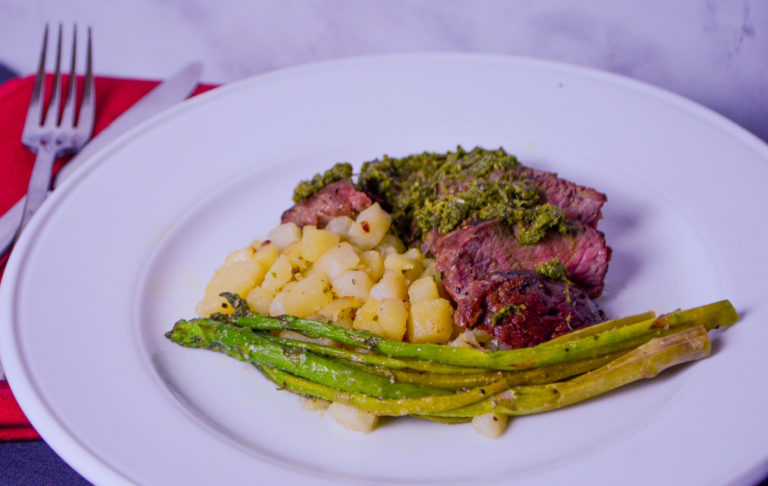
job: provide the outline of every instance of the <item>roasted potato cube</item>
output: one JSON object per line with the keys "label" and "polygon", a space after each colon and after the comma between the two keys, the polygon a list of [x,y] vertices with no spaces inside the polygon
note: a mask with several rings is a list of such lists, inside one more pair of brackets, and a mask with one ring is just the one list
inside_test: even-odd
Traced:
{"label": "roasted potato cube", "polygon": [[285,249],[287,247],[292,243],[301,239],[302,230],[295,224],[291,222],[288,223],[280,224],[268,233],[268,239],[273,243],[281,250]]}
{"label": "roasted potato cube", "polygon": [[379,417],[369,412],[367,412],[359,409],[353,406],[337,402],[332,402],[327,410],[330,416],[334,418],[341,425],[351,430],[364,433],[368,433],[375,429]]}
{"label": "roasted potato cube", "polygon": [[266,273],[280,255],[280,251],[276,244],[271,242],[262,244],[259,248],[257,248],[251,259],[259,263],[264,269]]}
{"label": "roasted potato cube", "polygon": [[273,297],[274,296],[261,287],[257,286],[250,290],[246,297],[246,301],[253,312],[263,315],[269,315],[269,310]]}
{"label": "roasted potato cube", "polygon": [[367,272],[373,281],[377,281],[382,278],[384,271],[383,259],[377,251],[373,250],[368,250],[366,251],[362,251],[359,256],[362,267],[361,269]]}
{"label": "roasted potato cube", "polygon": [[324,229],[338,235],[340,238],[344,239],[348,237],[349,229],[354,222],[350,217],[346,216],[340,216],[332,219],[328,222]]}
{"label": "roasted potato cube", "polygon": [[376,251],[379,252],[382,258],[386,258],[389,254],[396,253],[402,253],[406,250],[405,246],[401,240],[396,236],[390,233],[384,235],[384,236],[380,242],[375,248]]}
{"label": "roasted potato cube", "polygon": [[339,297],[354,297],[362,299],[367,299],[369,295],[373,283],[370,278],[365,272],[358,270],[351,270],[342,273],[332,279],[333,290]]}
{"label": "roasted potato cube", "polygon": [[407,285],[402,272],[395,270],[386,270],[381,280],[372,287],[370,293],[370,298],[374,298],[378,300],[382,300],[392,298],[403,300],[407,299]]}
{"label": "roasted potato cube", "polygon": [[368,299],[357,312],[353,324],[353,328],[359,330],[366,330],[386,338],[394,340],[402,340],[407,330],[408,312],[406,304],[402,301],[398,299],[388,299],[381,301],[374,299]]}
{"label": "roasted potato cube", "polygon": [[239,261],[250,260],[255,252],[254,248],[250,246],[237,250],[233,251],[226,257],[224,265],[231,263]]}
{"label": "roasted potato cube", "polygon": [[377,307],[377,319],[383,331],[383,336],[388,339],[400,341],[404,338],[407,330],[407,323],[409,315],[407,306],[402,300],[389,298],[381,301]]}
{"label": "roasted potato cube", "polygon": [[416,280],[409,286],[408,292],[408,296],[410,304],[438,299],[440,297],[436,283],[432,277],[423,277]]}
{"label": "roasted potato cube", "polygon": [[290,290],[283,299],[283,306],[287,313],[295,316],[305,318],[315,313],[331,302],[333,298],[329,280],[325,274],[321,272],[314,272],[292,286]]}
{"label": "roasted potato cube", "polygon": [[352,328],[352,324],[354,319],[355,311],[363,305],[364,300],[354,297],[339,297],[320,309],[319,314],[333,324],[348,329]]}
{"label": "roasted potato cube", "polygon": [[312,225],[303,227],[302,242],[302,255],[304,259],[310,262],[314,262],[324,253],[339,244],[340,240],[339,236],[327,230],[319,229]]}
{"label": "roasted potato cube", "polygon": [[442,344],[447,343],[450,339],[454,328],[453,317],[453,309],[448,300],[441,298],[432,300],[414,303],[411,305],[407,333],[409,341],[413,343],[431,343]]}
{"label": "roasted potato cube", "polygon": [[371,249],[378,245],[388,230],[391,223],[391,217],[387,212],[382,209],[378,203],[374,204],[361,212],[349,229],[349,240],[363,249]]}
{"label": "roasted potato cube", "polygon": [[332,279],[344,272],[352,269],[356,267],[360,261],[360,258],[350,243],[342,242],[324,253],[318,258],[313,267],[315,269],[323,272]]}
{"label": "roasted potato cube", "polygon": [[231,292],[245,297],[251,289],[259,283],[264,276],[264,270],[258,263],[251,260],[240,260],[224,265],[218,269],[206,287],[203,299],[196,305],[196,313],[201,316],[206,317],[215,312],[230,313],[234,311],[219,294],[223,292]]}
{"label": "roasted potato cube", "polygon": [[292,279],[294,269],[288,256],[280,255],[269,269],[264,276],[264,280],[261,285],[264,290],[274,295],[287,283]]}
{"label": "roasted potato cube", "polygon": [[472,426],[475,431],[482,436],[492,439],[496,439],[502,435],[506,429],[508,424],[508,416],[495,413],[489,413],[487,414],[477,416],[472,419]]}
{"label": "roasted potato cube", "polygon": [[391,253],[384,260],[384,266],[386,270],[396,270],[401,272],[407,281],[414,281],[423,272],[424,267],[422,262],[423,258],[420,252],[416,249],[411,249],[406,252],[401,254]]}

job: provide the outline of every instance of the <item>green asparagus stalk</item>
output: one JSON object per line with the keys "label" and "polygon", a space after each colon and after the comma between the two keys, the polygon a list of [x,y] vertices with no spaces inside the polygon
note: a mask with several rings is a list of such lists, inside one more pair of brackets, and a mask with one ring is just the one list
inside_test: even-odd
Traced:
{"label": "green asparagus stalk", "polygon": [[705,326],[697,326],[651,340],[613,361],[595,370],[567,381],[542,385],[513,387],[490,398],[465,407],[432,414],[441,417],[471,417],[491,412],[508,415],[521,415],[545,412],[586,400],[637,380],[652,378],[665,369],[682,363],[707,357],[710,352],[710,344]]}
{"label": "green asparagus stalk", "polygon": [[444,389],[394,382],[385,377],[367,372],[339,361],[322,357],[306,351],[285,349],[269,341],[259,334],[248,329],[205,319],[179,320],[165,336],[182,346],[211,349],[222,352],[238,360],[271,366],[316,381],[343,391],[364,393],[371,396],[394,399],[417,397],[432,395],[445,395],[449,393]]}
{"label": "green asparagus stalk", "polygon": [[590,359],[562,363],[534,369],[518,371],[488,371],[471,374],[448,374],[391,369],[381,366],[375,366],[357,365],[371,373],[382,375],[401,383],[408,383],[455,390],[479,386],[490,383],[501,377],[505,379],[509,386],[528,385],[549,383],[578,375],[602,366],[624,354],[624,352],[618,352]]}
{"label": "green asparagus stalk", "polygon": [[331,325],[291,316],[270,317],[253,314],[233,318],[233,324],[259,330],[293,330],[303,333],[311,338],[329,338],[341,343],[377,352],[391,357],[419,359],[456,366],[484,368],[498,370],[518,370],[535,368],[565,362],[594,358],[602,355],[633,348],[653,338],[669,334],[681,329],[702,325],[707,329],[733,324],[739,316],[728,300],[682,311],[677,311],[633,324],[608,330],[598,334],[564,342],[546,343],[534,347],[504,351],[486,352],[473,349],[430,344],[415,344],[388,340],[369,332],[349,330]]}
{"label": "green asparagus stalk", "polygon": [[367,351],[363,352],[332,346],[294,339],[269,336],[264,337],[281,346],[296,349],[303,349],[314,353],[363,365],[369,365],[394,370],[415,370],[433,373],[450,374],[474,374],[486,372],[488,369],[453,366],[418,359],[406,358],[395,358]]}
{"label": "green asparagus stalk", "polygon": [[259,367],[265,375],[279,386],[295,394],[344,403],[375,414],[385,416],[424,415],[431,415],[444,411],[462,407],[476,402],[507,389],[508,385],[503,378],[486,385],[447,395],[414,398],[384,399],[373,397],[366,394],[341,391],[333,387],[311,381],[271,367],[263,365]]}
{"label": "green asparagus stalk", "polygon": [[605,321],[591,326],[584,327],[552,339],[547,342],[548,344],[572,341],[583,338],[596,335],[606,331],[612,330],[656,318],[655,312],[650,311],[645,313]]}

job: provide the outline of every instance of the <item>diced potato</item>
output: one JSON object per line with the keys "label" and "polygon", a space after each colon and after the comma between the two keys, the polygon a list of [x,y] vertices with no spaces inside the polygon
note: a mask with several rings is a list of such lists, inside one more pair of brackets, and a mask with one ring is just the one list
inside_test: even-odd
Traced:
{"label": "diced potato", "polygon": [[304,259],[310,262],[314,262],[324,253],[339,244],[340,240],[339,236],[327,230],[319,229],[312,225],[303,227],[302,242],[302,255]]}
{"label": "diced potato", "polygon": [[354,222],[350,217],[346,216],[340,216],[332,219],[328,222],[324,229],[338,235],[343,239],[348,237],[349,229]]}
{"label": "diced potato", "polygon": [[387,270],[380,281],[372,287],[369,296],[372,298],[379,300],[384,300],[390,298],[405,300],[407,297],[407,285],[404,276],[400,271],[394,270]]}
{"label": "diced potato", "polygon": [[257,263],[252,260],[241,260],[224,265],[218,269],[211,280],[207,285],[203,299],[196,305],[196,314],[206,317],[215,312],[230,313],[234,311],[219,294],[223,292],[231,292],[243,296],[247,295],[251,288],[259,284],[264,275],[264,269]]}
{"label": "diced potato", "polygon": [[400,341],[405,336],[407,328],[407,323],[409,315],[406,304],[402,300],[389,298],[382,301],[377,308],[377,321],[381,326],[383,334],[382,335],[388,339]]}
{"label": "diced potato", "polygon": [[487,414],[477,416],[472,419],[472,426],[475,431],[482,436],[492,439],[496,439],[502,435],[506,429],[508,424],[508,416],[494,413],[489,413]]}
{"label": "diced potato", "polygon": [[408,290],[408,297],[411,304],[437,299],[440,297],[437,286],[434,279],[431,277],[423,277],[414,281],[410,286]]}
{"label": "diced potato", "polygon": [[478,341],[474,332],[470,330],[467,330],[458,335],[458,336],[447,344],[447,345],[455,347],[472,348],[477,349],[481,349],[481,346]]}
{"label": "diced potato", "polygon": [[353,328],[358,329],[361,324],[366,321],[375,321],[376,319],[378,308],[380,301],[372,298],[365,301],[363,305],[358,309],[355,316]]}
{"label": "diced potato", "polygon": [[406,250],[405,246],[401,240],[396,236],[390,233],[384,235],[384,236],[379,244],[374,249],[381,254],[384,259],[387,256],[392,253],[402,253]]}
{"label": "diced potato", "polygon": [[402,301],[397,299],[388,299],[381,301],[374,299],[368,299],[357,312],[353,324],[353,329],[362,330],[366,330],[386,338],[394,340],[401,340],[407,331],[408,312],[406,304]]}
{"label": "diced potato", "polygon": [[349,237],[350,241],[364,249],[371,249],[378,245],[390,227],[391,221],[391,215],[382,209],[378,203],[374,204],[361,212],[349,229]]}
{"label": "diced potato", "polygon": [[258,248],[256,250],[251,259],[260,264],[264,268],[265,272],[274,264],[280,254],[280,251],[276,244],[270,242],[263,244]]}
{"label": "diced potato", "polygon": [[439,273],[436,269],[436,263],[434,259],[430,258],[424,258],[422,262],[424,270],[420,276],[420,278],[425,277],[439,277]]}
{"label": "diced potato", "polygon": [[274,296],[261,287],[257,286],[250,290],[246,298],[246,301],[251,309],[258,314],[269,315],[270,305]]}
{"label": "diced potato", "polygon": [[283,291],[276,294],[272,300],[270,304],[269,311],[269,316],[274,317],[288,314],[287,313],[284,306],[284,300],[287,294],[287,291]]}
{"label": "diced potato", "polygon": [[334,292],[341,297],[356,297],[362,299],[367,299],[369,295],[373,283],[369,276],[364,272],[360,270],[351,270],[342,273],[332,279],[332,284]]}
{"label": "diced potato", "polygon": [[368,250],[366,251],[362,251],[359,256],[361,264],[363,265],[363,270],[367,272],[373,281],[377,281],[382,278],[384,271],[383,259],[377,251],[373,250]]}
{"label": "diced potato", "polygon": [[301,241],[296,241],[287,246],[281,253],[281,254],[289,259],[292,267],[295,271],[302,271],[308,268],[308,263],[303,256],[303,245]]}
{"label": "diced potato", "polygon": [[302,397],[302,408],[307,411],[323,411],[327,410],[332,402],[323,399],[315,398],[310,398]]}
{"label": "diced potato", "polygon": [[255,252],[254,248],[250,246],[231,252],[226,258],[224,263],[225,265],[231,263],[239,261],[250,260]]}
{"label": "diced potato", "polygon": [[290,281],[293,275],[293,267],[288,256],[280,255],[274,263],[265,274],[263,283],[261,284],[262,288],[273,295],[277,293],[284,285]]}
{"label": "diced potato", "polygon": [[453,309],[448,300],[440,298],[433,300],[411,304],[410,315],[407,332],[408,340],[413,343],[431,343],[442,344],[446,343],[450,340],[453,330]]}
{"label": "diced potato", "polygon": [[358,265],[360,258],[350,243],[342,242],[324,253],[318,258],[313,267],[315,269],[323,272],[332,279],[344,272],[352,269]]}
{"label": "diced potato", "polygon": [[401,271],[408,282],[416,279],[422,273],[424,268],[422,262],[423,258],[420,252],[414,248],[402,254],[390,253],[384,260],[384,266],[386,270],[396,270]]}
{"label": "diced potato", "polygon": [[335,325],[349,329],[352,328],[352,324],[354,319],[355,311],[365,303],[362,299],[352,297],[341,297],[335,299],[320,310],[319,313],[323,318]]}
{"label": "diced potato", "polygon": [[384,328],[381,323],[375,320],[358,320],[357,317],[353,323],[353,329],[361,331],[368,331],[379,336],[384,337],[386,332]]}
{"label": "diced potato", "polygon": [[286,294],[283,300],[283,306],[287,313],[295,316],[305,318],[315,313],[331,302],[333,298],[329,280],[323,272],[313,272],[305,278],[297,282]]}
{"label": "diced potato", "polygon": [[280,224],[268,233],[269,240],[274,243],[281,250],[285,249],[292,243],[301,239],[302,230],[295,223],[290,222],[288,223]]}
{"label": "diced potato", "polygon": [[351,430],[359,432],[366,433],[373,431],[377,424],[378,420],[378,416],[368,412],[359,409],[353,406],[337,402],[332,402],[327,410],[330,416],[334,418],[338,423]]}

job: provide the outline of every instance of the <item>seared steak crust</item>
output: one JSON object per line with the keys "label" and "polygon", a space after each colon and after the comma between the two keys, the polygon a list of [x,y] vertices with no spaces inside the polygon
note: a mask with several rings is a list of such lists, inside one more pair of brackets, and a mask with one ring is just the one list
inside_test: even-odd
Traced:
{"label": "seared steak crust", "polygon": [[323,227],[332,219],[339,216],[348,216],[353,217],[358,213],[372,204],[371,200],[365,193],[357,191],[350,180],[345,179],[330,184],[313,195],[297,203],[282,214],[281,223],[292,222],[301,227],[307,225],[314,225],[318,227]]}
{"label": "seared steak crust", "polygon": [[565,283],[543,278],[533,273],[524,271],[487,273],[482,279],[472,281],[464,291],[465,298],[461,299],[455,314],[456,323],[461,322],[467,327],[476,326],[493,336],[504,346],[512,349],[533,346],[582,327],[594,324],[603,320],[604,316],[584,292]]}

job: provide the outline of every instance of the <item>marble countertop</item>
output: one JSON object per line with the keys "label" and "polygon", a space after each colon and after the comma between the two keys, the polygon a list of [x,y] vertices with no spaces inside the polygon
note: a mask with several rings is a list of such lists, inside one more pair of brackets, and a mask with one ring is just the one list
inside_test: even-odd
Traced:
{"label": "marble countertop", "polygon": [[715,110],[768,141],[768,2],[761,0],[669,0],[611,0],[515,0],[290,0],[272,1],[136,0],[132,2],[75,0],[60,2],[52,0],[0,0],[0,62],[23,75],[34,72],[44,23],[64,22],[68,36],[73,22],[94,28],[96,67],[98,74],[161,79],[189,60],[200,60],[205,66],[204,81],[221,84],[278,68],[342,57],[387,53],[435,51],[483,52],[548,59],[616,72],[671,90]]}

